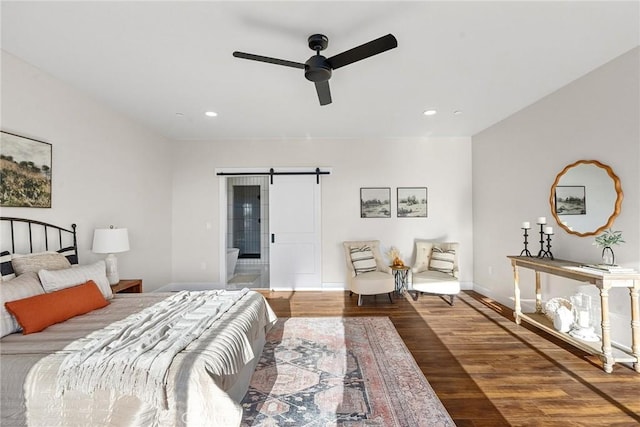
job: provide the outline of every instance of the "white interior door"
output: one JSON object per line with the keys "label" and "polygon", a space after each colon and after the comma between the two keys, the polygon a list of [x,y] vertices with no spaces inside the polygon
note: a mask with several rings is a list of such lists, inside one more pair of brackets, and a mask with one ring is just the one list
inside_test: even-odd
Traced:
{"label": "white interior door", "polygon": [[321,184],[317,183],[315,175],[276,175],[269,187],[269,213],[270,247],[270,289],[321,289]]}

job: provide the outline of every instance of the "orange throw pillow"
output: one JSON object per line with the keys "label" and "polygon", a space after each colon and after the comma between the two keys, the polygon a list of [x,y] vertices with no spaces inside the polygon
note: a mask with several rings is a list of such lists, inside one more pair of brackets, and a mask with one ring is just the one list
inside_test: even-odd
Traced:
{"label": "orange throw pillow", "polygon": [[84,284],[49,293],[12,301],[5,304],[7,309],[16,319],[22,328],[24,334],[39,332],[52,325],[106,306],[109,304],[100,291],[96,283],[91,280]]}

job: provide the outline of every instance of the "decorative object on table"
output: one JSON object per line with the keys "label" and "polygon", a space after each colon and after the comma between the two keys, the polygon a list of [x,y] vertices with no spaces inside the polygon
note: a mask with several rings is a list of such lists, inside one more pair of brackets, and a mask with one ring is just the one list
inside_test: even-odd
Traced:
{"label": "decorative object on table", "polygon": [[[539,252],[537,256],[539,258],[543,258],[547,257],[553,260],[554,258],[551,252],[551,237],[553,234],[553,228],[550,226],[545,226],[546,222],[546,217],[538,217],[537,223],[540,227],[540,243],[541,247]],[[545,242],[546,237],[546,251],[544,247]]]}
{"label": "decorative object on table", "polygon": [[554,320],[556,312],[560,307],[564,307],[571,311],[571,307],[572,309],[571,303],[568,299],[560,297],[554,297],[546,302],[544,308],[544,312],[548,319],[552,321]]}
{"label": "decorative object on table", "polygon": [[0,182],[0,207],[22,207],[51,208],[52,144],[1,131],[0,136],[0,171],[2,175]]}
{"label": "decorative object on table", "polygon": [[391,188],[361,188],[360,191],[361,218],[391,218],[391,206],[390,202],[391,192]]}
{"label": "decorative object on table", "polygon": [[537,224],[539,225],[540,229],[539,233],[540,235],[540,239],[539,241],[540,245],[540,249],[537,255],[538,258],[542,258],[544,251],[544,227],[546,223],[546,217],[538,217],[537,220]]}
{"label": "decorative object on table", "polygon": [[596,334],[592,325],[592,320],[591,316],[592,312],[591,299],[590,295],[579,293],[570,297],[574,322],[570,331],[569,332],[570,335],[581,340],[591,342],[596,342],[600,340]]}
{"label": "decorative object on table", "polygon": [[401,258],[401,254],[397,248],[393,246],[388,250],[387,255],[391,261],[391,265],[395,267],[400,267],[404,266],[404,262]]}
{"label": "decorative object on table", "polygon": [[105,260],[107,277],[110,285],[116,285],[119,281],[119,275],[117,265],[117,259],[114,254],[127,251],[131,248],[129,246],[128,231],[126,228],[116,228],[112,225],[108,229],[95,229],[92,248],[93,253],[108,254]]}
{"label": "decorative object on table", "polygon": [[638,273],[634,268],[623,267],[618,265],[596,264],[582,264],[581,268],[592,270],[599,273],[614,273],[618,274],[625,273]]}
{"label": "decorative object on table", "polygon": [[554,234],[553,229],[551,226],[546,226],[544,232],[546,236],[546,249],[542,257],[547,257],[551,259],[553,261],[554,257],[551,251],[551,236]]}
{"label": "decorative object on table", "polygon": [[555,313],[553,323],[555,329],[560,332],[566,333],[570,331],[574,321],[574,317],[572,312],[568,307],[561,306]]}
{"label": "decorative object on table", "polygon": [[397,187],[397,217],[414,217],[427,218],[427,187],[416,187],[412,188],[406,187]]}
{"label": "decorative object on table", "polygon": [[613,231],[610,227],[600,235],[595,238],[595,242],[593,244],[601,248],[602,248],[602,264],[607,265],[615,266],[615,256],[613,250],[611,246],[620,244],[625,242],[622,237],[622,231]]}
{"label": "decorative object on table", "polygon": [[524,231],[523,238],[524,236],[524,249],[521,251],[520,256],[527,256],[531,257],[532,255],[528,249],[528,231],[531,227],[530,228],[530,224],[528,221],[522,223],[522,227],[521,227]]}

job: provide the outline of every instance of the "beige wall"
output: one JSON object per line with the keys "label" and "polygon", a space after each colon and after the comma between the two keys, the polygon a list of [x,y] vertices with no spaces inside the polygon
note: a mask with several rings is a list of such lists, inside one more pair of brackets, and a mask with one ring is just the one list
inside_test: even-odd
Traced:
{"label": "beige wall", "polygon": [[124,117],[111,111],[62,82],[40,71],[4,51],[2,57],[2,100],[1,123],[2,130],[52,143],[52,207],[48,209],[20,208],[2,208],[2,216],[26,217],[69,227],[73,221],[78,225],[80,263],[88,263],[104,257],[90,252],[94,228],[112,225],[128,228],[131,250],[118,255],[121,278],[143,278],[145,289],[152,289],[167,283],[170,276],[171,218],[171,167],[169,141],[150,132]]}
{"label": "beige wall", "polygon": [[[519,254],[522,248],[521,222],[528,221],[534,224],[537,217],[544,216],[554,222],[548,201],[551,187],[557,174],[567,165],[581,159],[596,159],[610,166],[620,178],[624,195],[621,214],[613,225],[613,230],[622,230],[626,244],[615,247],[616,263],[640,269],[640,48],[636,48],[473,137],[474,267],[474,281],[478,290],[512,307],[512,272],[506,254]],[[556,258],[598,263],[601,252],[593,245],[594,237],[579,237],[568,234],[552,223],[557,233],[554,237],[552,251]],[[631,312],[627,290],[612,290],[611,307],[618,330],[628,330]],[[544,289],[545,296],[565,296],[574,294],[579,283],[566,280],[545,278]],[[534,298],[533,286],[524,286],[523,298]],[[616,337],[619,342],[630,343],[628,334]],[[532,283],[533,278],[526,276],[527,283]]]}

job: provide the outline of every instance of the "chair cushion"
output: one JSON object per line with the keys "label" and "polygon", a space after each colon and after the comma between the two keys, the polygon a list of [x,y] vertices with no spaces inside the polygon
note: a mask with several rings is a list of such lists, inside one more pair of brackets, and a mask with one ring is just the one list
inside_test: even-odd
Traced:
{"label": "chair cushion", "polygon": [[416,260],[413,271],[415,273],[417,273],[428,270],[433,246],[433,242],[427,242],[417,241],[416,244]]}
{"label": "chair cushion", "polygon": [[450,274],[432,270],[423,272],[412,275],[412,289],[417,291],[442,295],[457,295],[460,291],[460,283],[458,279]]}
{"label": "chair cushion", "polygon": [[373,252],[370,247],[365,245],[360,247],[350,247],[350,255],[351,259],[354,269],[356,276],[363,273],[376,271],[377,267]]}
{"label": "chair cushion", "polygon": [[391,292],[395,290],[395,283],[394,276],[388,273],[377,271],[362,273],[352,278],[350,285],[351,285],[350,290],[357,294],[368,295],[372,295]]}
{"label": "chair cushion", "polygon": [[455,249],[446,249],[435,246],[432,249],[429,265],[429,269],[453,275],[456,255]]}

